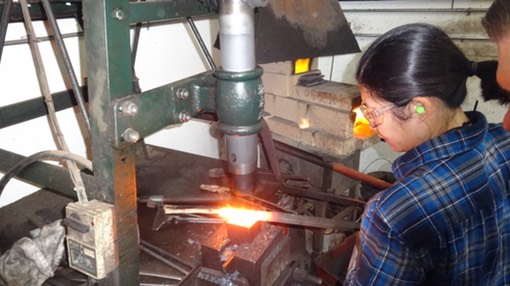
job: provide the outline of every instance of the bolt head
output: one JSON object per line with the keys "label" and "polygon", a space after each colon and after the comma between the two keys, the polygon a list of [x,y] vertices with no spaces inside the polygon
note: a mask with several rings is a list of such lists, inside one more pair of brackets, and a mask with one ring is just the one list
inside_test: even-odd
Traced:
{"label": "bolt head", "polygon": [[130,101],[123,102],[119,109],[122,114],[128,116],[135,116],[137,115],[139,110],[138,105]]}
{"label": "bolt head", "polygon": [[119,9],[115,9],[113,12],[113,14],[114,18],[118,20],[122,20],[124,17],[125,16],[123,10]]}
{"label": "bolt head", "polygon": [[126,142],[135,143],[140,140],[140,134],[135,130],[131,128],[129,128],[125,130],[122,136],[123,138]]}

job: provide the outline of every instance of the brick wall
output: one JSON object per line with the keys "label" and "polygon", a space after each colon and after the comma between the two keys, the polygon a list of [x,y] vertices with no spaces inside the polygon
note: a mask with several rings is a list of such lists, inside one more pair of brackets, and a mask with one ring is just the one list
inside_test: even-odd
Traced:
{"label": "brick wall", "polygon": [[[352,108],[360,104],[360,96],[357,86],[338,82],[326,81],[320,84],[308,87],[297,85],[298,79],[304,74],[294,75],[291,62],[282,62],[261,66],[265,69],[262,78],[265,91],[265,118],[272,132],[274,139],[312,153],[331,158],[342,158],[347,157],[366,147],[369,141],[365,142],[352,137],[353,123],[354,118],[352,112]],[[305,128],[300,128],[303,119],[307,120],[309,126]]]}

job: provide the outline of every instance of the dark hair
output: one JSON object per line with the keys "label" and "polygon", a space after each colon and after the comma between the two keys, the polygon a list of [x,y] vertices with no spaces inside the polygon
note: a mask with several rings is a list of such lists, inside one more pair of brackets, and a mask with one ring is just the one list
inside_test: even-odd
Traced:
{"label": "dark hair", "polygon": [[436,97],[442,100],[449,108],[458,108],[465,99],[467,93],[466,81],[469,76],[476,75],[484,79],[484,77],[492,78],[494,82],[496,77],[494,67],[498,67],[496,61],[479,63],[471,62],[453,42],[446,33],[439,28],[430,24],[416,23],[397,27],[380,36],[366,51],[360,60],[356,75],[358,83],[366,88],[375,95],[398,106],[406,106],[414,97]]}
{"label": "dark hair", "polygon": [[485,16],[482,20],[482,24],[485,29],[490,37],[496,40],[502,38],[507,35],[510,31],[510,1],[506,0],[495,0],[491,5],[487,11]]}

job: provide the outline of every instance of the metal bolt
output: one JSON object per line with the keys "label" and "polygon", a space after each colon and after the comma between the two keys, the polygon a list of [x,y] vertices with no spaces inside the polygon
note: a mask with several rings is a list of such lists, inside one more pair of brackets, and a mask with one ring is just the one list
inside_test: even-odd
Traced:
{"label": "metal bolt", "polygon": [[113,16],[118,20],[122,20],[124,17],[125,16],[123,10],[119,9],[115,9],[113,12]]}
{"label": "metal bolt", "polygon": [[190,94],[188,90],[189,89],[183,88],[179,88],[176,93],[177,98],[183,100],[187,99],[188,98]]}
{"label": "metal bolt", "polygon": [[125,101],[120,105],[119,110],[121,113],[122,114],[128,116],[136,116],[138,113],[139,110],[138,105],[130,101]]}
{"label": "metal bolt", "polygon": [[191,121],[191,115],[187,112],[181,112],[179,115],[179,119],[181,123],[184,123],[189,121],[190,119]]}
{"label": "metal bolt", "polygon": [[135,130],[131,128],[127,128],[122,135],[122,137],[126,142],[135,143],[140,139],[140,134]]}

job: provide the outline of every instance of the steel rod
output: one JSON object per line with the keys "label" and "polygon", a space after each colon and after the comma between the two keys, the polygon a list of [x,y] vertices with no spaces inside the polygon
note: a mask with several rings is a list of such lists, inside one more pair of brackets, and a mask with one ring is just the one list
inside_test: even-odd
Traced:
{"label": "steel rod", "polygon": [[[50,129],[52,130],[58,149],[69,152],[69,149],[63,135],[58,122],[49,86],[40,51],[37,43],[35,40],[35,34],[27,2],[26,0],[20,0],[25,23],[25,27],[29,38],[29,44],[33,59],[41,91],[48,109],[48,117],[50,125]],[[75,190],[77,194],[79,202],[84,202],[88,201],[84,184],[77,166],[73,161],[65,160],[66,164],[68,168],[71,178],[75,185]]]}
{"label": "steel rod", "polygon": [[48,19],[53,30],[57,45],[61,53],[62,58],[66,69],[67,74],[71,81],[73,91],[81,112],[89,134],[91,129],[90,124],[90,118],[85,103],[84,97],[81,91],[81,87],[78,81],[68,53],[61,33],[49,0],[42,0],[43,5]]}
{"label": "steel rod", "polygon": [[[272,211],[248,210],[234,210],[233,212],[237,214],[239,211],[239,216],[244,215],[240,212],[246,211],[246,215],[256,217],[259,221],[263,221],[309,227],[331,229],[345,229],[354,230],[359,228],[359,223],[340,219],[333,219],[321,217],[314,217],[294,214]],[[194,208],[178,209],[165,206],[165,214],[187,214],[194,213],[218,215],[225,212],[223,208]]]}
{"label": "steel rod", "polygon": [[331,166],[332,170],[336,172],[357,180],[368,184],[378,188],[380,189],[384,189],[388,188],[392,186],[392,183],[390,183],[385,181],[369,175],[343,165],[339,163],[333,163]]}
{"label": "steel rod", "polygon": [[137,23],[134,29],[133,42],[132,53],[131,51],[132,78],[133,88],[132,88],[134,93],[140,93],[141,89],[139,83],[139,79],[136,75],[135,70],[135,65],[138,48],[141,31],[142,24],[141,23]]}
{"label": "steel rod", "polygon": [[350,168],[339,163],[333,162],[325,161],[320,158],[315,156],[313,157],[309,155],[308,156],[303,154],[302,151],[294,149],[280,143],[275,142],[276,148],[290,155],[292,155],[317,165],[330,168],[334,171],[341,174],[354,179],[371,185],[380,189],[385,189],[393,185],[390,183],[375,177],[358,171],[352,168]]}
{"label": "steel rod", "polygon": [[2,14],[0,20],[0,63],[2,58],[3,48],[5,43],[5,39],[7,31],[7,27],[9,22],[10,15],[12,10],[12,0],[6,0],[3,7]]}
{"label": "steel rod", "polygon": [[215,69],[217,67],[216,66],[213,59],[202,38],[193,20],[191,17],[186,17],[187,21],[204,55],[211,69]]}

